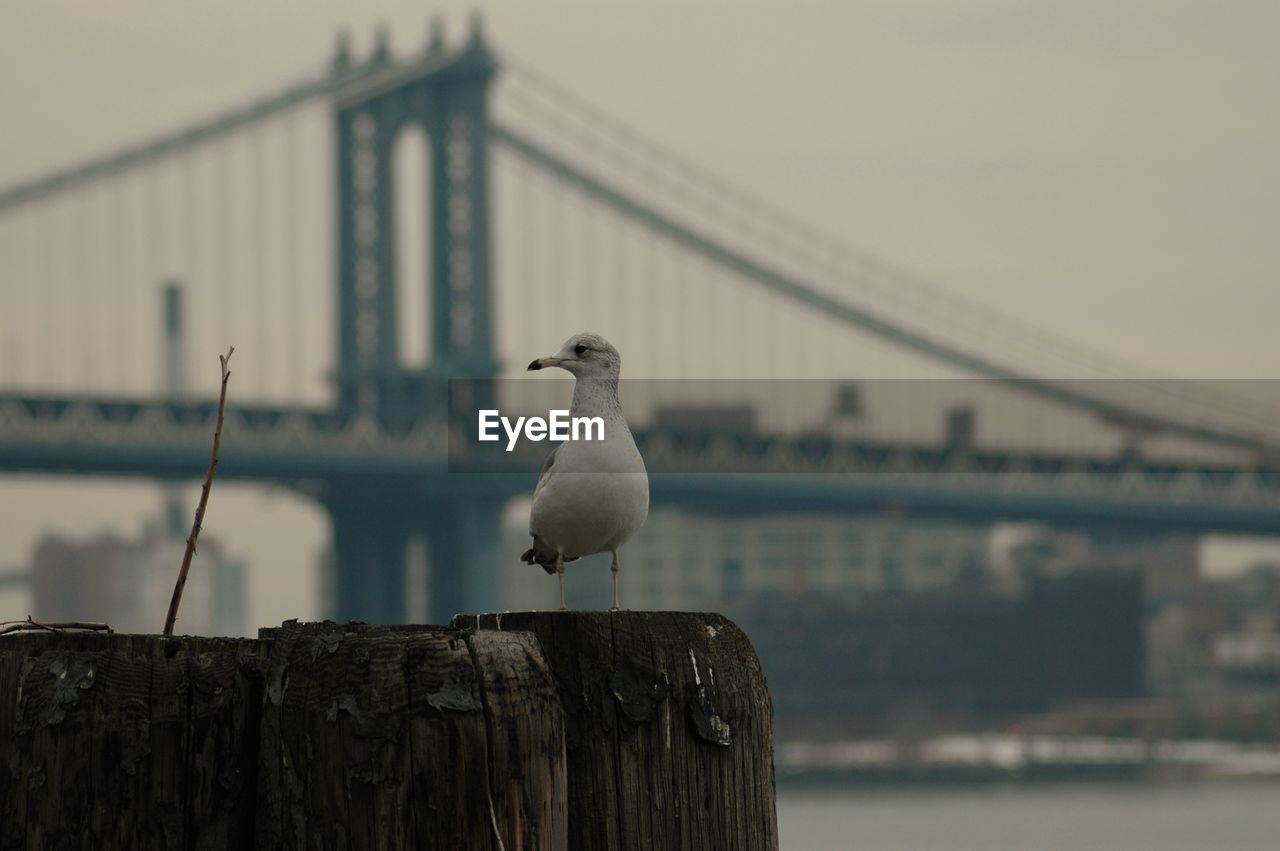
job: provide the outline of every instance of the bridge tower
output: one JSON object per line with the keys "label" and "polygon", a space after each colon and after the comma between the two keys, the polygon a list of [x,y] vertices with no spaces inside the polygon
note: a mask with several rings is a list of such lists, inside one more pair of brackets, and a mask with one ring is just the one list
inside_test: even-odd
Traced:
{"label": "bridge tower", "polygon": [[[488,151],[488,92],[498,65],[483,40],[478,17],[464,46],[448,51],[437,22],[422,56],[409,63],[390,63],[385,33],[380,33],[373,58],[354,68],[344,38],[333,65],[336,133],[338,338],[337,405],[342,417],[374,420],[385,428],[405,428],[445,413],[448,378],[490,379],[497,371],[492,341]],[[455,612],[494,610],[498,588],[496,542],[499,537],[501,503],[399,488],[332,481],[324,487],[321,499],[330,515],[335,535],[329,615],[387,623],[405,621],[405,546],[414,535],[424,536],[430,558],[430,619],[444,623]],[[431,261],[427,280],[413,283],[428,288],[431,349],[426,368],[410,368],[398,359],[397,321],[396,246],[393,152],[397,134],[412,124],[424,130],[429,152],[428,240]]]}
{"label": "bridge tower", "polygon": [[[372,67],[336,89],[339,330],[339,368],[337,378],[340,408],[347,414],[394,418],[406,411],[416,412],[424,378],[490,378],[496,370],[491,336],[487,92],[497,67],[477,24],[463,49],[447,53],[437,30],[420,62],[393,66],[386,61],[385,41],[375,54]],[[397,359],[394,196],[392,152],[399,131],[414,123],[426,133],[430,151],[430,227],[424,237],[430,244],[431,265],[429,282],[433,350],[426,374],[405,368]],[[345,51],[340,51],[334,74],[351,74]]]}

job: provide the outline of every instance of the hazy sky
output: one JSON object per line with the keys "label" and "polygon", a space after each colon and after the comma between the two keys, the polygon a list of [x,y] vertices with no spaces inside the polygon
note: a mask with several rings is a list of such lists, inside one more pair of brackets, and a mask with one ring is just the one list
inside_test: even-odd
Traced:
{"label": "hazy sky", "polygon": [[[493,42],[694,159],[856,245],[1078,340],[1177,375],[1271,377],[1278,346],[1271,319],[1280,312],[1280,242],[1274,238],[1280,221],[1280,51],[1280,5],[1266,0],[1223,3],[1168,0],[829,2],[540,2],[493,3],[484,10]],[[455,35],[475,4],[404,2],[76,2],[8,0],[0,10],[0,184],[105,150],[309,76],[329,59],[338,27],[351,26],[358,49],[367,50],[374,22],[385,21],[401,52],[420,47],[429,11],[440,11]]]}
{"label": "hazy sky", "polygon": [[[1179,377],[1273,377],[1280,346],[1275,328],[1280,309],[1280,112],[1280,5],[1271,0],[1079,0],[1073,3],[1008,0],[881,2],[555,2],[492,3],[483,10],[492,42],[716,172],[858,246],[1063,335]],[[329,61],[337,29],[350,26],[359,52],[367,51],[374,24],[385,21],[400,52],[421,46],[430,12],[440,12],[455,39],[474,3],[219,0],[215,2],[7,0],[0,7],[0,186],[96,154],[311,76]],[[117,486],[103,481],[87,489],[0,482],[0,566],[23,557],[35,524],[79,532],[123,521],[100,497]],[[299,588],[324,528],[302,508],[281,508],[302,539],[265,543],[269,535],[252,535],[255,560],[284,559],[260,590]],[[259,497],[228,493],[210,509],[234,529],[237,517],[264,517]],[[306,594],[261,603],[254,618],[268,623],[313,605]]]}

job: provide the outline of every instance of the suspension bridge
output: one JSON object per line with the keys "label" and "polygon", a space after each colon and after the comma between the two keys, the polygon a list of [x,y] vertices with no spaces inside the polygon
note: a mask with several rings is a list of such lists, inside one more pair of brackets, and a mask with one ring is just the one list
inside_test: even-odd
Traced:
{"label": "suspension bridge", "polygon": [[[1214,383],[1165,380],[975,303],[833,239],[716,177],[488,45],[477,23],[462,43],[449,45],[437,26],[416,56],[394,57],[382,37],[369,57],[356,58],[345,39],[325,72],[227,113],[0,192],[0,471],[189,480],[203,473],[213,421],[216,372],[184,369],[184,357],[238,348],[221,477],[287,486],[314,499],[331,518],[335,562],[329,605],[333,617],[392,622],[404,620],[405,552],[411,538],[426,543],[432,618],[495,607],[502,508],[532,487],[534,476],[519,453],[462,474],[451,456],[447,393],[509,391],[522,365],[580,329],[600,330],[624,353],[628,408],[653,477],[653,503],[693,511],[853,513],[893,507],[916,516],[964,517],[980,523],[1020,519],[1126,533],[1280,532],[1280,436],[1272,403]],[[702,429],[670,426],[661,411],[718,404],[756,409],[760,419]]]}

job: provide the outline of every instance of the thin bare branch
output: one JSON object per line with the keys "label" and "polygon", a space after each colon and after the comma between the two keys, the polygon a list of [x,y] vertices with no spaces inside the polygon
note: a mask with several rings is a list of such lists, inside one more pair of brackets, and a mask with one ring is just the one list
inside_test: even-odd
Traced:
{"label": "thin bare branch", "polygon": [[38,622],[29,616],[25,621],[8,621],[0,622],[0,635],[10,633],[44,631],[54,632],[67,631],[98,631],[113,632],[107,623],[93,622],[67,621],[61,622]]}
{"label": "thin bare branch", "polygon": [[166,637],[172,635],[177,618],[177,614],[193,557],[196,550],[196,543],[201,530],[213,479],[218,465],[221,437],[223,428],[228,381],[230,377],[229,362],[235,347],[230,347],[226,355],[219,355],[221,370],[221,387],[210,464],[203,483],[190,534],[187,540],[184,555],[165,621],[163,633]]}

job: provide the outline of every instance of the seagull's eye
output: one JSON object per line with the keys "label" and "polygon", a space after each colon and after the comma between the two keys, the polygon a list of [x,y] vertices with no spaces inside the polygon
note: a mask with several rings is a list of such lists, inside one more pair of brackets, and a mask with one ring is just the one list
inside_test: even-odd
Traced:
{"label": "seagull's eye", "polygon": [[574,352],[578,357],[582,357],[586,355],[589,350],[587,346],[582,344],[579,344],[574,347]]}

